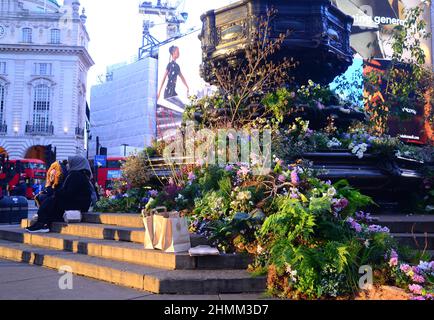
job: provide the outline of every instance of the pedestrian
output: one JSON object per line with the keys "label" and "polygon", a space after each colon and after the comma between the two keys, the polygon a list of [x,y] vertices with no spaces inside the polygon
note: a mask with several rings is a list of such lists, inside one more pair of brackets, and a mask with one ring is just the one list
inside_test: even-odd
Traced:
{"label": "pedestrian", "polygon": [[91,205],[94,192],[93,187],[90,182],[92,176],[90,166],[88,160],[80,156],[73,156],[68,159],[68,173],[61,188],[55,190],[54,195],[46,200],[44,202],[38,211],[38,220],[32,227],[25,229],[30,233],[49,233],[52,222],[58,222],[63,221],[63,216],[66,211],[75,211],[88,212]]}
{"label": "pedestrian", "polygon": [[27,185],[25,180],[21,178],[19,179],[19,183],[13,188],[12,193],[13,196],[17,196],[26,197],[27,195]]}
{"label": "pedestrian", "polygon": [[66,175],[66,169],[64,170],[61,163],[56,161],[50,167],[47,172],[46,177],[46,181],[45,188],[40,192],[36,194],[35,199],[35,203],[39,208],[45,200],[54,195],[55,190],[62,186],[62,184]]}

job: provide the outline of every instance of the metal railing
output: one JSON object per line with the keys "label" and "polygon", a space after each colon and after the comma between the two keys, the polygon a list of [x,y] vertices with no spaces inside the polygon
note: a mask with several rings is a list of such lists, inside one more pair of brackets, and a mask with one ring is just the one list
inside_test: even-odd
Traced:
{"label": "metal railing", "polygon": [[53,135],[54,133],[54,127],[51,122],[51,124],[47,126],[35,125],[26,124],[25,133],[28,135]]}
{"label": "metal railing", "polygon": [[7,134],[7,127],[6,123],[2,123],[4,124],[0,124],[0,135],[4,135]]}
{"label": "metal railing", "polygon": [[84,128],[76,127],[75,130],[75,135],[78,137],[84,137],[85,133],[85,129]]}

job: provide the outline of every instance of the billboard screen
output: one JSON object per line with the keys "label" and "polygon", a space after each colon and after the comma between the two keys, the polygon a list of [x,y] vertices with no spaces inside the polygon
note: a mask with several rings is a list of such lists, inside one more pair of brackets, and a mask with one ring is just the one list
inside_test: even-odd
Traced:
{"label": "billboard screen", "polygon": [[[344,12],[354,18],[354,23],[352,31],[351,42],[352,47],[356,53],[353,66],[349,68],[345,76],[348,79],[352,79],[355,74],[361,75],[366,74],[374,70],[380,72],[386,70],[389,66],[393,54],[391,32],[397,25],[403,25],[405,21],[404,10],[414,7],[421,4],[423,0],[334,0],[334,3]],[[429,134],[423,130],[426,128],[424,121],[424,109],[416,108],[402,110],[406,116],[405,120],[393,117],[389,121],[389,132],[391,135],[398,136],[407,141],[417,143],[426,143]],[[429,65],[432,60],[432,44],[431,39],[422,40],[422,47],[426,54],[426,61]],[[428,29],[431,25],[430,12],[426,10],[424,19],[427,23]],[[379,95],[387,99],[387,96],[379,92]]]}
{"label": "billboard screen", "polygon": [[158,79],[157,121],[157,137],[159,140],[168,138],[173,135],[174,129],[179,128],[182,121],[182,115],[186,106],[189,102],[189,96],[203,97],[211,88],[200,76],[200,66],[202,62],[202,54],[201,43],[198,37],[201,31],[196,31],[160,47],[159,52]]}
{"label": "billboard screen", "polygon": [[[334,0],[335,4],[344,12],[354,18],[354,23],[352,33],[351,44],[360,57],[364,59],[374,58],[377,59],[388,59],[392,56],[391,37],[391,31],[395,26],[404,24],[404,9],[414,7],[422,3],[422,0]],[[427,55],[427,61],[431,61],[431,41],[427,40],[422,44]],[[430,27],[430,13],[428,9],[425,19]]]}

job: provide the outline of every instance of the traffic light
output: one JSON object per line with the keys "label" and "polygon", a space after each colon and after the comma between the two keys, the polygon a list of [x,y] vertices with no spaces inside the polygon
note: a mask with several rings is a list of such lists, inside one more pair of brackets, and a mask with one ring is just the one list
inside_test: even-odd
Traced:
{"label": "traffic light", "polygon": [[108,152],[108,149],[104,147],[101,147],[100,150],[100,155],[105,156],[107,156]]}

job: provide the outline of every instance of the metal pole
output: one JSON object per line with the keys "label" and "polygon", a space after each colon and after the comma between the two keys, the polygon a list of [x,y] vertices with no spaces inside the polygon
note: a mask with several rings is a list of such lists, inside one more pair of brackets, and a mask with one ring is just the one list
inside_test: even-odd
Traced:
{"label": "metal pole", "polygon": [[97,136],[96,139],[96,155],[99,155],[100,153],[100,147],[99,136]]}

